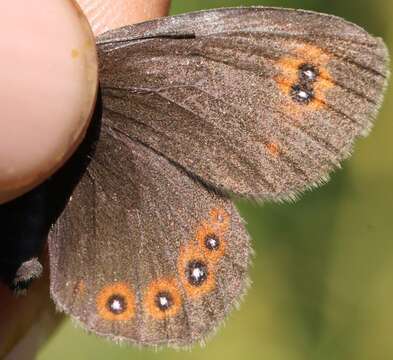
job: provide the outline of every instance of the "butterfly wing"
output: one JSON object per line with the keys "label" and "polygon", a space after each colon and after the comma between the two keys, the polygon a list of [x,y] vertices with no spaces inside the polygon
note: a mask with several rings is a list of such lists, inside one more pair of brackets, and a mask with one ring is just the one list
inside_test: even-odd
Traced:
{"label": "butterfly wing", "polygon": [[375,38],[359,27],[336,17],[306,11],[256,7],[206,11],[165,18],[108,32],[99,38],[100,75],[105,107],[109,115],[111,126],[128,134],[186,169],[194,176],[221,191],[265,199],[282,199],[291,198],[308,187],[326,180],[330,171],[350,154],[354,140],[360,135],[367,134],[381,102],[388,75],[388,53],[381,39]]}
{"label": "butterfly wing", "polygon": [[240,218],[228,199],[219,195],[224,192],[267,199],[287,198],[320,181],[349,154],[354,138],[367,132],[380,103],[387,76],[387,52],[381,40],[372,37],[358,27],[338,18],[309,12],[266,8],[247,8],[209,11],[162,19],[109,32],[99,38],[100,72],[103,100],[102,127],[94,154],[82,169],[71,199],[50,235],[49,245],[51,261],[51,293],[58,307],[79,321],[88,329],[111,338],[145,344],[186,345],[202,339],[222,320],[245,291],[250,251],[248,238]]}
{"label": "butterfly wing", "polygon": [[[102,127],[94,155],[73,192],[72,197],[59,220],[52,230],[49,240],[51,275],[51,294],[58,308],[69,314],[87,329],[115,340],[124,340],[145,345],[186,345],[204,339],[223,319],[244,292],[247,284],[247,267],[250,255],[249,240],[241,219],[230,201],[213,194],[163,157],[106,124],[107,115],[104,111]],[[63,179],[69,175],[63,174]]]}

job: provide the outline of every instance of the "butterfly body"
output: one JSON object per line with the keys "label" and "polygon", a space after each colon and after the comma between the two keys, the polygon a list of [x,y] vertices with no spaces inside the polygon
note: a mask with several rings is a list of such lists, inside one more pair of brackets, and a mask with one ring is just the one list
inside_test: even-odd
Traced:
{"label": "butterfly body", "polygon": [[255,7],[213,10],[160,19],[111,31],[97,38],[103,113],[91,126],[90,146],[78,152],[49,189],[58,194],[66,183],[72,183],[71,197],[49,235],[52,297],[59,309],[69,314],[88,330],[115,340],[123,340],[143,345],[185,346],[203,340],[223,321],[245,292],[248,284],[247,271],[252,253],[244,224],[230,199],[237,196],[266,200],[293,199],[299,192],[327,180],[329,172],[350,154],[354,140],[368,132],[381,102],[388,75],[387,67],[388,55],[382,40],[373,37],[357,26],[335,17],[311,12],[283,9]]}

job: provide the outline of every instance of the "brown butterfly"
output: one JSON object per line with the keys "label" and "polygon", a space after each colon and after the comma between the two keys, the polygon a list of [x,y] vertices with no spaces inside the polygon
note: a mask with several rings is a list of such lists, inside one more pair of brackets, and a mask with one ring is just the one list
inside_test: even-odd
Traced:
{"label": "brown butterfly", "polygon": [[[247,270],[252,252],[244,225],[231,200],[234,196],[266,200],[294,199],[301,191],[326,181],[329,173],[350,154],[355,138],[368,133],[381,102],[388,75],[388,52],[382,40],[371,36],[360,28],[339,18],[307,11],[257,7],[205,11],[164,18],[108,32],[97,39],[100,68],[101,100],[85,141],[67,165],[44,185],[25,197],[2,207],[3,215],[16,214],[20,203],[29,215],[18,213],[19,220],[8,224],[9,232],[22,241],[24,233],[13,228],[15,222],[30,219],[34,207],[41,209],[28,228],[32,243],[42,243],[51,223],[55,222],[49,234],[49,245],[52,297],[58,308],[80,322],[85,329],[115,340],[124,340],[139,344],[183,346],[202,340],[217,327],[241,298],[248,285]],[[23,288],[40,272],[36,261],[32,260],[21,269],[22,260],[31,258],[35,251],[25,251],[24,257],[19,256],[8,276],[11,286]]]}

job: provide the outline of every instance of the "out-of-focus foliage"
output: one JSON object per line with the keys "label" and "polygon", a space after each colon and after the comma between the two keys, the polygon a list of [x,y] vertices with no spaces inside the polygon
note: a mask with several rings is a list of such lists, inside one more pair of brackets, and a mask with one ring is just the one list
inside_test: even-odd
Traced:
{"label": "out-of-focus foliage", "polygon": [[[374,130],[368,138],[358,141],[354,156],[343,164],[343,170],[334,174],[330,183],[319,189],[305,194],[297,203],[259,206],[241,202],[239,207],[248,224],[256,254],[251,272],[253,284],[239,311],[235,311],[221,330],[204,348],[196,347],[191,352],[141,350],[131,347],[119,346],[87,334],[67,321],[40,352],[38,359],[137,359],[184,360],[199,359],[229,360],[233,359],[296,360],[348,360],[393,359],[393,223],[393,92],[389,91]],[[335,14],[357,23],[372,33],[383,37],[393,50],[393,2],[381,0],[268,0],[263,1],[205,0],[173,0],[172,14],[214,7],[248,5],[261,5],[303,8]]]}

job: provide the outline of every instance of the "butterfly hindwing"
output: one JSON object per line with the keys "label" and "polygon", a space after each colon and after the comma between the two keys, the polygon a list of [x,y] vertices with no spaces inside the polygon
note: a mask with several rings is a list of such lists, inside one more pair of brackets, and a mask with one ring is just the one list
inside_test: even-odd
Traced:
{"label": "butterfly hindwing", "polygon": [[245,291],[250,250],[248,236],[240,218],[230,201],[211,193],[167,160],[153,151],[105,125],[106,115],[104,111],[102,128],[95,152],[69,203],[52,231],[49,242],[51,265],[51,294],[57,306],[77,320],[87,329],[115,340],[124,340],[145,345],[165,345],[180,346],[203,340],[219,324]]}
{"label": "butterfly hindwing", "polygon": [[109,114],[111,126],[127,133],[188,170],[192,174],[212,186],[223,191],[263,199],[281,199],[291,197],[308,187],[325,180],[332,169],[351,153],[354,138],[367,133],[380,105],[388,74],[387,66],[388,54],[382,40],[373,37],[357,26],[336,17],[305,11],[255,7],[206,11],[161,19],[108,32],[98,39],[100,75],[105,107]]}

